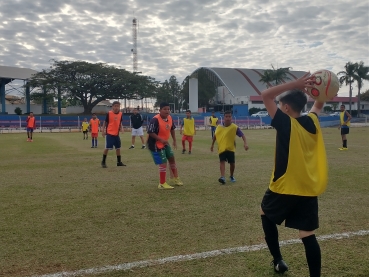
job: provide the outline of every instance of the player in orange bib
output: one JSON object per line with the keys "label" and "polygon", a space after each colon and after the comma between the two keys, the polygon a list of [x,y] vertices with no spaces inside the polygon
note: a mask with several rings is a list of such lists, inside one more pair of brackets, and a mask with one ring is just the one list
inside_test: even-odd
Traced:
{"label": "player in orange bib", "polygon": [[97,148],[97,144],[98,140],[97,141],[98,135],[98,134],[100,126],[100,121],[97,117],[95,113],[93,113],[92,116],[92,118],[89,123],[89,129],[91,134],[92,140],[92,144],[91,148]]}
{"label": "player in orange bib", "polygon": [[33,112],[30,112],[30,113],[26,121],[27,123],[27,136],[28,136],[27,140],[28,142],[32,142],[33,140],[33,132],[36,127],[36,121]]}
{"label": "player in orange bib", "polygon": [[123,132],[123,128],[122,124],[123,116],[122,112],[120,110],[120,104],[118,101],[114,101],[112,106],[112,110],[107,113],[106,118],[103,124],[102,131],[102,136],[105,137],[105,148],[103,154],[103,159],[101,164],[103,168],[106,168],[106,158],[109,150],[112,150],[115,146],[117,158],[117,166],[127,166],[121,162],[121,154],[120,150],[121,146],[121,141],[119,135],[119,131]]}

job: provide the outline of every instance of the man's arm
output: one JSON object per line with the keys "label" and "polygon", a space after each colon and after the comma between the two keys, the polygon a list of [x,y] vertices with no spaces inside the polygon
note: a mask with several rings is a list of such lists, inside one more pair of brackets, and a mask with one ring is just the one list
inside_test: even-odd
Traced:
{"label": "man's arm", "polygon": [[244,143],[244,149],[247,151],[249,149],[246,139],[246,137],[239,127],[237,129],[236,135],[239,137],[241,137]]}
{"label": "man's arm", "polygon": [[345,114],[347,115],[347,120],[345,122],[346,125],[352,118],[351,114],[345,110]]}
{"label": "man's arm", "polygon": [[311,108],[310,113],[312,112],[316,114],[318,116],[319,116],[324,105],[324,103],[319,102],[315,101],[313,107]]}
{"label": "man's arm", "polygon": [[309,72],[302,77],[294,81],[271,87],[262,92],[261,95],[265,106],[271,118],[273,119],[275,115],[278,108],[276,104],[275,103],[275,99],[276,97],[284,92],[294,89],[300,89],[306,92],[306,87],[312,87],[311,85],[311,81],[314,77],[313,76],[309,76],[310,74]]}

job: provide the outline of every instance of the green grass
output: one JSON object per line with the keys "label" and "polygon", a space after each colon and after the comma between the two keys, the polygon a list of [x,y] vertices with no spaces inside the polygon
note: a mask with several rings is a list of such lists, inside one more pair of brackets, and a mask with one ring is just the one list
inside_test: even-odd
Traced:
{"label": "green grass", "polygon": [[[0,276],[28,276],[100,267],[144,260],[264,243],[259,214],[260,201],[268,185],[273,162],[275,130],[245,130],[250,148],[247,152],[238,146],[236,157],[236,183],[223,186],[218,185],[219,169],[217,154],[210,152],[210,132],[197,132],[192,155],[181,155],[179,134],[176,155],[178,170],[185,185],[170,191],[157,190],[158,170],[153,163],[148,151],[139,149],[129,150],[130,140],[129,132],[122,136],[123,145],[122,158],[127,167],[116,167],[115,153],[110,152],[107,161],[108,169],[100,168],[103,141],[100,136],[99,149],[90,149],[90,141],[82,140],[82,133],[35,133],[33,143],[28,143],[24,134],[0,134]],[[329,183],[327,191],[320,197],[320,226],[316,235],[323,235],[369,229],[369,193],[368,179],[369,149],[369,128],[351,128],[348,138],[349,151],[338,151],[341,144],[339,130],[331,128],[323,129],[329,163]],[[104,273],[97,276],[275,276],[269,264],[272,258],[266,249],[254,252],[233,254],[198,260],[170,263],[125,271]],[[323,276],[369,276],[369,236],[321,242]],[[282,247],[282,253],[291,270],[285,276],[308,276],[303,246],[297,244]],[[297,239],[297,231],[280,227],[280,240]]]}

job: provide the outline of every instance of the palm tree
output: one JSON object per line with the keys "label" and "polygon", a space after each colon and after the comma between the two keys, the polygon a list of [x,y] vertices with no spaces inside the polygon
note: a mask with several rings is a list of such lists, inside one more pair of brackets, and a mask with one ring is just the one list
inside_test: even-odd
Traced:
{"label": "palm tree", "polygon": [[268,88],[272,86],[270,83],[274,81],[274,75],[273,70],[269,69],[265,70],[264,69],[263,75],[262,75],[260,80],[259,81],[259,82],[264,83],[267,87]]}
{"label": "palm tree", "polygon": [[351,113],[352,92],[352,84],[355,80],[354,78],[356,70],[356,69],[358,65],[357,63],[347,62],[345,66],[345,71],[341,71],[336,74],[339,76],[339,80],[341,87],[344,82],[346,86],[349,85],[349,112]]}
{"label": "palm tree", "polygon": [[283,80],[287,80],[291,79],[287,76],[287,74],[289,71],[290,67],[284,68],[277,68],[276,70],[272,64],[272,69],[269,69],[265,70],[259,81],[260,82],[265,83],[268,88],[272,86],[270,83],[274,82],[276,86],[277,85],[280,84],[285,81]]}
{"label": "palm tree", "polygon": [[360,61],[360,63],[358,63],[355,71],[354,78],[356,80],[358,87],[358,108],[357,115],[359,118],[360,114],[360,91],[363,86],[363,81],[365,80],[369,80],[369,67],[364,65],[364,61]]}

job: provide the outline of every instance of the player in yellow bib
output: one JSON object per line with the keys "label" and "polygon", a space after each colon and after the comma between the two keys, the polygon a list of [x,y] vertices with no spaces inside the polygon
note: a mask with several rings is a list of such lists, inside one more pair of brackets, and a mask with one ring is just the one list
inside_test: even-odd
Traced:
{"label": "player in yellow bib", "polygon": [[213,139],[214,135],[216,128],[218,124],[218,118],[216,117],[214,112],[212,112],[212,114],[210,118],[209,117],[209,121],[211,128],[211,133]]}
{"label": "player in yellow bib", "polygon": [[84,117],[84,122],[83,120],[82,124],[81,128],[82,126],[83,138],[84,140],[89,138],[88,137],[89,124],[86,117],[85,119]]}
{"label": "player in yellow bib", "polygon": [[234,176],[235,164],[235,140],[236,136],[241,137],[244,143],[244,149],[247,151],[249,147],[248,147],[245,136],[238,126],[232,123],[232,115],[230,111],[226,111],[224,114],[224,125],[218,125],[215,132],[210,150],[213,152],[214,143],[217,141],[218,147],[218,151],[220,163],[220,167],[221,177],[217,180],[222,184],[226,184],[225,173],[225,164],[227,161],[230,165],[230,181],[235,182],[236,180]]}
{"label": "player in yellow bib", "polygon": [[[280,225],[284,221],[286,227],[299,230],[299,236],[303,243],[310,274],[310,276],[319,277],[321,273],[321,250],[313,231],[319,227],[318,216],[318,196],[325,191],[327,184],[327,163],[325,147],[318,118],[324,103],[315,102],[309,114],[301,116],[301,112],[307,102],[306,87],[312,87],[315,77],[308,74],[307,74],[297,80],[287,83],[272,87],[262,92],[261,96],[268,112],[272,119],[271,125],[276,129],[276,136],[275,163],[269,186],[263,198],[261,205],[261,220],[266,242],[273,259],[274,270],[279,273],[287,271],[288,267],[282,258],[279,246],[277,224]],[[275,103],[276,96],[279,103],[279,108]]]}
{"label": "player in yellow bib", "polygon": [[[188,110],[186,112],[186,118],[184,118],[182,124],[181,123],[180,133],[182,136],[182,154],[185,154],[186,150],[185,142],[188,141],[189,143],[189,150],[188,154],[191,154],[192,149],[193,137],[196,133],[195,125],[195,121],[193,117],[191,117],[191,112],[192,111]],[[182,130],[183,127],[183,132]]]}
{"label": "player in yellow bib", "polygon": [[345,105],[342,104],[340,107],[340,124],[339,128],[341,131],[342,142],[343,146],[338,150],[348,150],[347,145],[347,136],[345,135],[349,134],[350,121],[352,117],[351,117],[350,113],[345,110]]}

